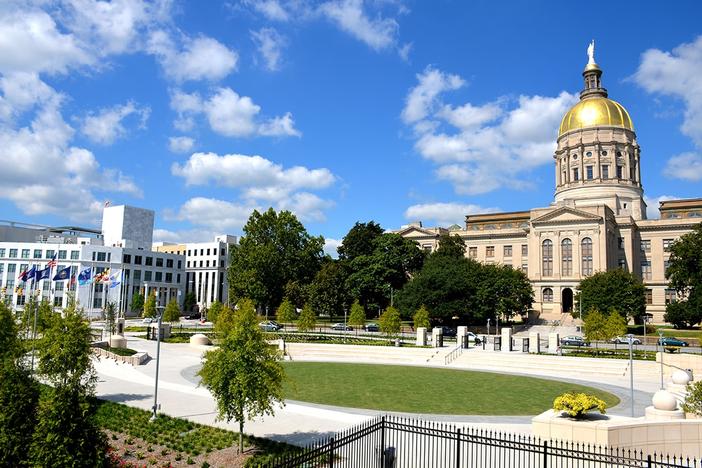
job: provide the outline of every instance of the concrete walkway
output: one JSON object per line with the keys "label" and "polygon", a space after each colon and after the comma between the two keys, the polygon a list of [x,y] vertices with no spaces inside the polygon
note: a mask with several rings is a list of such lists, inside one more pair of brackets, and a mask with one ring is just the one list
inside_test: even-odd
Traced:
{"label": "concrete walkway", "polygon": [[[469,359],[462,356],[449,366],[444,366],[444,357],[451,349],[371,347],[334,345],[295,344],[288,349],[295,360],[342,362],[367,362],[483,370],[552,378],[547,360],[543,361],[545,369],[539,372],[539,356],[472,350],[466,351],[478,353]],[[228,423],[216,420],[216,406],[213,398],[205,388],[199,387],[196,374],[200,367],[203,351],[186,344],[162,343],[159,376],[159,403],[161,412],[172,416],[186,418],[196,422],[238,430],[237,422]],[[246,423],[245,431],[250,434],[301,445],[388,412],[343,408],[292,401],[288,401],[285,406],[276,410],[275,416],[268,416]],[[142,366],[134,367],[107,359],[94,362],[99,378],[97,393],[102,398],[149,410],[153,404],[154,379],[156,363],[155,359]],[[565,373],[561,368],[558,373],[568,374],[558,380],[594,386],[614,393],[622,400],[621,404],[611,410],[612,414],[629,415],[628,377],[577,373],[579,365],[594,366],[610,360],[590,360],[586,363],[579,358],[547,357],[551,359],[573,359],[572,368]],[[427,420],[456,423],[464,427],[470,426],[510,432],[529,433],[531,417],[422,415],[392,413],[402,416],[420,417]],[[651,395],[656,389],[657,376],[643,373],[636,379],[635,414],[643,416],[643,409],[650,404]],[[156,356],[156,342],[128,337],[128,347]],[[514,360],[526,358],[534,365],[525,368],[527,372],[517,372],[512,368],[504,369],[504,353]],[[480,362],[480,366],[475,366],[474,359]]]}

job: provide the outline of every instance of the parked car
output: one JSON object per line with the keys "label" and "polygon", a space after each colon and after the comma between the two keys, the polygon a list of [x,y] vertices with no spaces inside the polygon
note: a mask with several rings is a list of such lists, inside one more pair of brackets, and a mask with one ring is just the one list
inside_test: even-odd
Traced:
{"label": "parked car", "polygon": [[144,317],[142,321],[143,324],[151,324],[154,320],[153,318],[149,317]]}
{"label": "parked car", "polygon": [[273,321],[265,321],[259,323],[259,326],[263,331],[268,332],[272,332],[279,331],[282,327],[277,322]]}
{"label": "parked car", "polygon": [[194,313],[190,313],[190,314],[185,316],[186,319],[193,320],[199,319],[201,318],[201,314],[200,312],[196,312]]}
{"label": "parked car", "polygon": [[353,327],[350,326],[343,323],[336,323],[331,326],[332,331],[333,330],[348,331],[353,330]]}
{"label": "parked car", "polygon": [[566,337],[561,339],[561,345],[564,346],[590,346],[589,342],[585,341],[583,337],[579,336],[568,336]]}
{"label": "parked car", "polygon": [[658,340],[658,344],[662,346],[681,347],[686,347],[690,345],[686,342],[681,340],[673,337],[663,337]]}
{"label": "parked car", "polygon": [[474,342],[476,345],[481,343],[481,340],[479,336],[472,332],[467,332],[467,336],[468,342]]}
{"label": "parked car", "polygon": [[456,337],[457,331],[456,333],[456,329],[448,326],[441,326],[442,331],[442,335],[445,337]]}
{"label": "parked car", "polygon": [[[610,340],[612,342],[616,344],[628,344],[629,342],[629,338],[625,336],[618,336]],[[631,337],[631,341],[633,345],[638,345],[643,344],[641,340],[635,337]]]}
{"label": "parked car", "polygon": [[364,326],[365,331],[370,332],[379,332],[380,330],[380,328],[378,324],[376,323],[369,323]]}

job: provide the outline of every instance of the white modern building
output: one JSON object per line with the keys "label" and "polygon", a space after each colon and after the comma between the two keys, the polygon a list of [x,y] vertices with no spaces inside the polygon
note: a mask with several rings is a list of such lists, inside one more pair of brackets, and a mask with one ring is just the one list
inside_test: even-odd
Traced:
{"label": "white modern building", "polygon": [[211,242],[178,244],[162,243],[154,244],[154,251],[185,255],[185,293],[194,292],[199,309],[206,309],[215,301],[226,303],[228,299],[228,286],[227,269],[229,265],[231,247],[237,243],[237,237],[230,235],[219,235]]}
{"label": "white modern building", "polygon": [[[122,314],[131,315],[130,304],[134,294],[156,293],[159,306],[164,306],[173,299],[183,302],[185,282],[185,256],[177,254],[151,251],[154,215],[153,211],[125,206],[105,207],[102,231],[72,227],[49,227],[7,222],[0,222],[0,291],[4,299],[16,309],[23,307],[32,289],[32,281],[22,282],[19,275],[35,266],[39,269],[44,268],[52,258],[56,257],[57,266],[52,270],[52,276],[70,265],[73,280],[57,281],[46,279],[34,284],[33,292],[59,309],[67,305],[68,292],[74,292],[77,299],[88,315],[98,315],[108,300],[115,303]],[[78,284],[79,272],[90,269],[92,278],[108,270],[117,278],[111,283],[92,283],[82,286]]]}

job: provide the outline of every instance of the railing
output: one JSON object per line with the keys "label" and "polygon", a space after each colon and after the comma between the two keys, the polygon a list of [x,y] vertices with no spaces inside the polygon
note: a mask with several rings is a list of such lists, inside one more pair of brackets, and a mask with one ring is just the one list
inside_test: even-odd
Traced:
{"label": "railing", "polygon": [[463,345],[462,343],[458,343],[458,345],[449,353],[445,356],[445,360],[444,365],[448,365],[461,355],[463,352]]}
{"label": "railing", "polygon": [[549,441],[526,435],[505,433],[471,428],[462,428],[447,424],[385,416],[374,419],[303,448],[298,452],[259,466],[267,467],[384,468],[560,468],[690,468],[702,466],[699,460],[658,454],[645,454],[639,450],[613,448],[562,441]]}

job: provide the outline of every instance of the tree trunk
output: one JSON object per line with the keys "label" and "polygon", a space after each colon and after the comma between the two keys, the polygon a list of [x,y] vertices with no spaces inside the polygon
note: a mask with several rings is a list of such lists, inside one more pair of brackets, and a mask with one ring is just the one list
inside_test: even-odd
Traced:
{"label": "tree trunk", "polygon": [[244,428],[244,422],[240,420],[239,425],[239,454],[243,453],[244,447],[244,441],[243,437],[244,433],[243,434]]}

